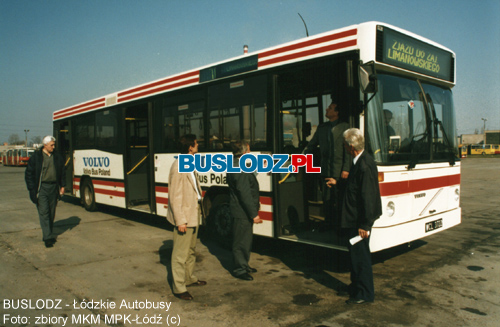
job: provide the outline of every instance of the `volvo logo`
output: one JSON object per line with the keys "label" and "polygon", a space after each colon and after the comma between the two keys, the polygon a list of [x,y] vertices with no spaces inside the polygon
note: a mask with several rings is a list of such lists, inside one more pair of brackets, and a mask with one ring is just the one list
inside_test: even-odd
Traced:
{"label": "volvo logo", "polygon": [[109,157],[83,157],[83,160],[85,167],[109,167],[110,163],[110,161]]}

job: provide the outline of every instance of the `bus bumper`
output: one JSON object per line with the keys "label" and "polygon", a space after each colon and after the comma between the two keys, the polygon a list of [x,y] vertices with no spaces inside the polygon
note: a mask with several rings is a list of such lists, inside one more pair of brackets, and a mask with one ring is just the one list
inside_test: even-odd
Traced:
{"label": "bus bumper", "polygon": [[458,208],[438,214],[400,224],[386,227],[373,227],[370,239],[370,248],[371,252],[375,252],[423,238],[427,236],[435,234],[457,225],[461,223],[461,209],[459,206]]}

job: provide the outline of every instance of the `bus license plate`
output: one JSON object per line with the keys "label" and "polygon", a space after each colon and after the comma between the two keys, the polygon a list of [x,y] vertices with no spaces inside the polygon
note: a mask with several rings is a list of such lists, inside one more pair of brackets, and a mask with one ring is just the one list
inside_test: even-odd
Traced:
{"label": "bus license plate", "polygon": [[443,222],[442,219],[437,219],[439,220],[432,221],[425,224],[425,231],[426,233],[440,228],[443,226]]}

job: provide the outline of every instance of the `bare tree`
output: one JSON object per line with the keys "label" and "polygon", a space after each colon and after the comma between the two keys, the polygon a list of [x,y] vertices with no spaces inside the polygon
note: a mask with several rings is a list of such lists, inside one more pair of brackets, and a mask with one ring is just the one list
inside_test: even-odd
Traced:
{"label": "bare tree", "polygon": [[26,142],[23,140],[21,140],[18,134],[12,134],[9,136],[8,143],[11,145],[22,145]]}
{"label": "bare tree", "polygon": [[31,138],[31,141],[32,145],[35,144],[41,144],[42,142],[42,137],[40,136],[35,136]]}

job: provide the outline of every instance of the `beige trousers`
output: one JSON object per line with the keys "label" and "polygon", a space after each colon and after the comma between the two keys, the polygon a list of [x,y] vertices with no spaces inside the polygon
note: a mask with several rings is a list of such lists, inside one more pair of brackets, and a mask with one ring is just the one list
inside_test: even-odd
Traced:
{"label": "beige trousers", "polygon": [[198,231],[198,227],[188,227],[186,233],[179,233],[178,229],[175,226],[173,233],[173,247],[171,264],[173,279],[173,291],[176,295],[187,291],[186,286],[187,285],[197,282],[198,278],[193,275],[194,268],[196,260],[196,255],[195,251]]}

